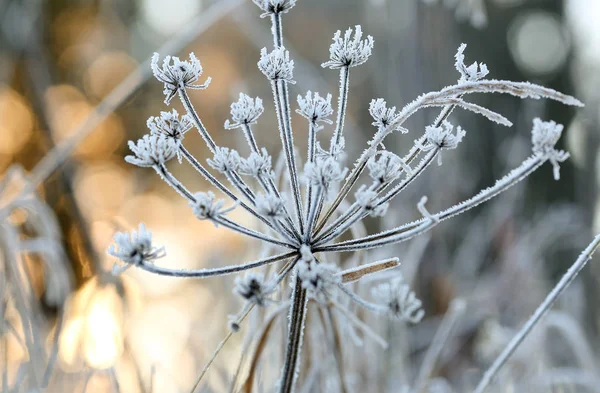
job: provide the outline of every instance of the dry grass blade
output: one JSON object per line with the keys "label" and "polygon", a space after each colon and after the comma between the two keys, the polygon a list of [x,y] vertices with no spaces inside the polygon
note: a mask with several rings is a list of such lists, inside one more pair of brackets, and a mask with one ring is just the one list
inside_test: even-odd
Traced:
{"label": "dry grass blade", "polygon": [[257,367],[259,359],[267,344],[269,334],[273,326],[277,316],[287,309],[288,305],[287,302],[281,305],[268,316],[267,317],[258,337],[256,348],[252,357],[249,370],[248,375],[240,390],[242,392],[247,393],[251,393]]}
{"label": "dry grass blade", "polygon": [[394,268],[400,265],[398,258],[392,258],[388,259],[382,260],[368,264],[358,266],[354,268],[348,269],[340,273],[341,278],[343,283],[349,283],[357,281],[361,279],[362,277],[389,269]]}

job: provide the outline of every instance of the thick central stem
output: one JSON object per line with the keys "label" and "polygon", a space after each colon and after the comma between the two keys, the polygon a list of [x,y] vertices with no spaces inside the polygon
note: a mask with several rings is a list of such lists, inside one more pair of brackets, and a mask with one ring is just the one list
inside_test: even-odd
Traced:
{"label": "thick central stem", "polygon": [[280,382],[279,393],[293,393],[297,377],[297,372],[303,337],[303,332],[306,314],[307,296],[306,290],[302,286],[302,282],[300,278],[296,277],[293,293],[292,302],[290,306],[289,323],[287,345],[284,365]]}

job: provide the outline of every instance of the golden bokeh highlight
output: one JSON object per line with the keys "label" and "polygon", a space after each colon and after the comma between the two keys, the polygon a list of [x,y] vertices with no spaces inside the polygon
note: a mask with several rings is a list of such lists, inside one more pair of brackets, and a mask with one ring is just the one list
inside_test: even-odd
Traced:
{"label": "golden bokeh highlight", "polygon": [[28,102],[23,96],[14,90],[8,87],[0,85],[0,154],[13,155],[20,151],[30,138],[34,128],[34,117]]}
{"label": "golden bokeh highlight", "polygon": [[68,300],[65,325],[59,336],[59,359],[64,370],[73,372],[88,367],[99,370],[107,369],[113,367],[124,352],[124,330],[126,314],[133,314],[140,306],[139,292],[134,284],[128,278],[110,279],[113,281],[103,281],[107,278],[96,277],[91,279]]}
{"label": "golden bokeh highlight", "polygon": [[104,98],[108,94],[118,86],[130,73],[134,72],[137,67],[137,62],[131,56],[124,52],[120,51],[114,51],[100,54],[87,69],[84,81],[86,88],[90,95],[100,99]]}
{"label": "golden bokeh highlight", "polygon": [[78,169],[74,178],[74,189],[76,197],[82,212],[87,218],[94,219],[106,217],[114,215],[126,201],[132,190],[132,183],[128,172],[122,165],[109,161],[101,161],[81,165]]}
{"label": "golden bokeh highlight", "polygon": [[[52,133],[56,143],[73,136],[93,113],[95,107],[86,100],[80,91],[71,85],[57,85],[48,89],[45,96],[45,100],[49,110]],[[112,113],[104,120],[75,148],[73,155],[80,159],[103,158],[108,156],[120,146],[124,137],[124,130],[122,122],[118,115]]]}

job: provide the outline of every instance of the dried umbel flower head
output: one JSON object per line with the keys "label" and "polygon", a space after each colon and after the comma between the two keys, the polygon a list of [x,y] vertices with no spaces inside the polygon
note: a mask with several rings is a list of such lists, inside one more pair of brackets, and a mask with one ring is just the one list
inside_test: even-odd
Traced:
{"label": "dried umbel flower head", "polygon": [[239,170],[240,174],[251,176],[258,178],[265,175],[270,175],[272,168],[272,160],[266,149],[262,148],[259,152],[252,152],[247,159],[241,159],[239,166]]}
{"label": "dried umbel flower head", "polygon": [[375,121],[371,124],[377,127],[381,130],[397,130],[407,134],[408,130],[398,125],[397,122],[399,118],[399,114],[396,110],[396,107],[388,108],[385,100],[380,98],[372,100],[369,106],[369,112],[374,120]]}
{"label": "dried umbel flower head", "polygon": [[260,17],[265,17],[270,15],[275,14],[287,13],[291,8],[295,6],[297,0],[252,0],[263,12]]}
{"label": "dried umbel flower head", "polygon": [[384,203],[380,204],[376,203],[376,199],[378,195],[378,193],[372,189],[368,188],[365,184],[359,188],[355,194],[356,201],[361,208],[368,214],[372,216],[380,217],[385,215],[389,207],[389,203]]}
{"label": "dried umbel flower head", "polygon": [[[451,123],[444,121],[441,126],[426,126],[426,140],[428,144],[422,147],[425,152],[433,149],[455,149],[462,140],[466,133],[461,127],[457,127],[456,133],[453,133],[454,127]],[[442,165],[441,154],[438,157],[438,164]]]}
{"label": "dried umbel flower head", "polygon": [[286,213],[284,203],[282,199],[274,194],[269,193],[267,194],[258,194],[256,197],[256,208],[259,213],[264,216],[271,220],[277,219],[285,216]]}
{"label": "dried umbel flower head", "polygon": [[149,129],[151,134],[162,134],[172,139],[177,149],[177,157],[180,164],[182,159],[179,149],[184,136],[193,126],[192,120],[188,114],[186,114],[180,117],[177,111],[174,109],[170,112],[161,112],[159,117],[150,116],[147,121],[147,126]]}
{"label": "dried umbel flower head", "polygon": [[207,78],[204,84],[195,84],[201,75],[203,70],[199,60],[195,57],[194,53],[189,53],[190,61],[182,61],[177,57],[166,56],[161,67],[158,66],[159,57],[159,53],[154,53],[151,63],[151,67],[154,75],[158,80],[164,83],[165,104],[169,104],[172,99],[180,89],[206,89],[210,83],[211,78]]}
{"label": "dried umbel flower head", "polygon": [[160,112],[160,116],[156,117],[152,116],[147,119],[147,126],[152,134],[163,134],[178,141],[182,140],[184,136],[193,126],[192,120],[187,113],[180,117],[178,113],[174,108],[171,112]]}
{"label": "dried umbel flower head", "polygon": [[273,290],[271,286],[266,282],[263,274],[251,272],[242,277],[236,277],[235,282],[234,292],[246,300],[259,306],[265,306],[268,300],[268,296]]}
{"label": "dried umbel flower head", "polygon": [[339,163],[332,157],[326,157],[328,158],[316,160],[316,162],[309,162],[305,164],[304,175],[308,184],[312,185],[314,187],[322,189],[324,191],[330,190],[333,185],[338,183],[343,180],[347,170],[343,169]]}
{"label": "dried umbel flower head", "polygon": [[194,195],[195,200],[189,202],[189,206],[192,207],[195,216],[200,219],[215,219],[229,211],[231,209],[223,209],[225,201],[216,199],[214,193],[209,191],[210,192],[199,192]]}
{"label": "dried umbel flower head", "polygon": [[151,262],[166,255],[164,247],[154,247],[152,244],[152,234],[143,223],[140,223],[137,231],[127,232],[119,232],[114,235],[114,242],[108,249],[109,254],[119,259],[127,265],[139,265],[143,263]]}
{"label": "dried umbel flower head", "polygon": [[[549,98],[567,105],[582,106],[581,101],[532,83],[485,79],[487,67],[479,62],[467,67],[464,63],[464,46],[459,47],[456,57],[456,67],[460,76],[458,83],[420,96],[399,110],[382,99],[373,100],[368,108],[377,131],[348,171],[341,165],[345,147],[344,122],[349,101],[349,69],[367,61],[373,49],[373,37],[362,38],[361,26],[335,35],[325,67],[339,70],[339,93],[335,112],[330,97],[309,93],[298,99],[298,113],[308,121],[308,146],[304,171],[305,183],[300,183],[300,164],[296,153],[288,83],[293,83],[293,62],[282,44],[282,15],[294,5],[294,1],[270,0],[256,3],[271,17],[274,50],[263,49],[258,66],[270,83],[281,145],[279,155],[285,163],[276,175],[271,169],[272,160],[266,149],[258,145],[252,129],[263,110],[261,100],[244,94],[232,105],[231,122],[225,123],[228,128],[237,127],[244,134],[250,153],[242,159],[237,151],[217,144],[197,114],[186,92],[198,78],[202,69],[194,56],[189,62],[167,59],[161,70],[153,63],[156,76],[165,86],[168,101],[177,93],[191,120],[214,157],[208,160],[208,167],[186,150],[179,138],[164,132],[153,132],[131,147],[136,156],[125,158],[136,165],[153,167],[169,185],[187,200],[198,218],[211,220],[215,224],[267,245],[265,257],[254,261],[207,269],[179,270],[147,264],[160,254],[148,242],[141,246],[129,246],[130,253],[112,252],[127,263],[159,275],[202,278],[235,273],[284,262],[273,279],[267,283],[259,273],[238,279],[235,291],[247,299],[244,311],[232,320],[232,329],[237,330],[244,316],[256,305],[268,305],[266,294],[277,291],[283,305],[289,305],[289,320],[285,360],[278,387],[280,393],[289,393],[294,390],[306,316],[312,307],[307,307],[309,295],[318,300],[318,306],[346,307],[333,298],[340,292],[365,309],[415,324],[424,316],[420,301],[405,283],[395,279],[378,287],[372,292],[379,303],[372,303],[360,297],[349,284],[376,272],[397,266],[399,260],[389,259],[361,265],[342,271],[330,261],[361,259],[330,257],[340,253],[363,252],[389,245],[399,244],[426,233],[443,221],[462,213],[500,194],[549,161],[556,169],[568,154],[554,149],[563,127],[552,123],[534,122],[532,155],[490,187],[455,205],[437,212],[427,211],[424,196],[415,208],[423,217],[370,235],[354,230],[365,217],[383,215],[396,198],[445,153],[455,148],[465,136],[465,132],[446,121],[453,109],[464,109],[505,126],[513,124],[500,114],[465,100],[472,94],[509,94],[521,98]],[[413,145],[402,158],[385,148],[385,139],[395,131],[409,133],[406,125],[409,118],[423,108],[442,108],[435,122],[415,136]],[[178,152],[216,189],[234,203],[229,209],[211,193],[192,193],[168,169],[165,163]],[[259,226],[250,228],[223,215],[234,207],[240,208],[256,219]],[[318,129],[328,124],[334,111],[336,117],[330,134],[319,140],[327,131]],[[126,251],[132,238],[120,235]],[[221,182],[212,172],[222,172],[228,184]],[[281,196],[289,191],[289,203]]]}
{"label": "dried umbel flower head", "polygon": [[238,101],[231,104],[231,110],[230,112],[232,121],[226,120],[224,126],[227,129],[232,129],[256,123],[258,119],[264,111],[262,101],[259,97],[253,98],[243,93],[240,93]]}
{"label": "dried umbel flower head", "polygon": [[402,171],[406,169],[406,164],[403,163],[402,159],[395,154],[387,151],[383,151],[378,156],[374,156],[369,160],[367,164],[369,171],[369,175],[375,184],[376,183],[378,186],[387,184],[401,177]]}
{"label": "dried umbel flower head", "polygon": [[168,137],[164,134],[149,134],[145,135],[135,143],[129,141],[128,145],[130,149],[134,154],[125,157],[125,160],[129,163],[142,167],[154,167],[165,163],[177,155],[178,151],[177,145],[173,138]]}
{"label": "dried umbel flower head", "polygon": [[382,304],[386,306],[387,312],[391,317],[412,323],[416,323],[420,322],[424,315],[424,310],[421,309],[421,302],[407,284],[403,282],[402,278],[397,278],[390,282],[382,283],[372,290],[372,295]]}
{"label": "dried umbel flower head", "polygon": [[352,67],[360,65],[366,62],[370,56],[374,45],[374,41],[372,36],[368,35],[364,41],[362,38],[362,31],[361,26],[357,25],[354,31],[354,37],[352,38],[353,29],[349,28],[346,31],[342,39],[340,30],[336,32],[330,47],[330,60],[322,64],[322,67],[333,69],[337,69],[345,67]]}
{"label": "dried umbel flower head", "polygon": [[333,113],[333,109],[331,106],[331,94],[327,94],[325,98],[321,97],[316,91],[314,94],[309,90],[304,97],[298,94],[297,100],[299,108],[295,111],[315,125],[320,122],[328,124],[334,124],[328,117]]}
{"label": "dried umbel flower head", "polygon": [[241,159],[237,151],[224,147],[216,147],[215,150],[213,159],[207,159],[207,163],[214,169],[221,173],[233,172],[237,171],[240,164]]}
{"label": "dried umbel flower head", "polygon": [[271,81],[283,81],[291,84],[295,84],[293,77],[294,61],[289,59],[289,52],[284,47],[280,47],[268,52],[266,48],[261,49],[261,58],[258,63],[259,70]]}

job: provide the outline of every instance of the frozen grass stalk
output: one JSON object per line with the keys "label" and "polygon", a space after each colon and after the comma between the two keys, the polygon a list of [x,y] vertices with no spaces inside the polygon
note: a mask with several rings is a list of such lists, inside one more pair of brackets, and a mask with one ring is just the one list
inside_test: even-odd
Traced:
{"label": "frozen grass stalk", "polygon": [[[420,96],[400,109],[389,105],[381,98],[373,99],[368,108],[374,128],[371,140],[349,171],[345,168],[344,121],[350,96],[349,83],[350,69],[366,62],[374,50],[373,37],[364,35],[360,26],[335,33],[328,60],[321,66],[339,71],[339,90],[334,122],[331,93],[298,92],[296,112],[308,122],[308,146],[304,168],[299,168],[291,123],[290,88],[294,83],[294,64],[283,42],[283,16],[295,6],[295,0],[253,0],[271,22],[273,49],[261,49],[258,67],[270,84],[281,144],[282,172],[273,171],[271,154],[258,144],[254,132],[260,132],[260,117],[264,110],[262,99],[240,93],[238,101],[231,104],[231,116],[223,127],[240,132],[247,143],[248,156],[229,147],[217,145],[202,121],[202,113],[193,106],[189,90],[208,89],[208,82],[198,83],[203,70],[199,59],[190,53],[189,61],[167,56],[159,68],[157,54],[151,65],[155,76],[164,86],[165,104],[178,97],[187,112],[181,116],[174,110],[148,120],[149,133],[130,146],[132,154],[125,159],[136,166],[154,169],[164,181],[187,200],[194,216],[269,246],[267,255],[254,261],[210,269],[182,270],[159,266],[158,262],[167,254],[164,249],[153,244],[151,234],[142,224],[138,231],[117,234],[109,253],[122,261],[113,270],[117,274],[133,266],[159,275],[199,278],[237,273],[282,262],[273,276],[252,271],[237,279],[234,291],[246,304],[236,316],[247,315],[252,309],[269,307],[280,299],[282,304],[289,304],[285,351],[277,388],[280,393],[294,392],[300,370],[305,322],[313,307],[306,307],[310,299],[334,330],[339,323],[332,310],[354,331],[360,331],[384,347],[386,343],[344,304],[335,300],[338,293],[346,300],[367,310],[406,323],[418,324],[425,312],[420,301],[407,283],[397,277],[372,289],[370,298],[364,298],[354,291],[353,283],[373,274],[398,266],[401,262],[394,257],[341,270],[327,260],[331,253],[358,252],[405,241],[427,232],[446,219],[462,213],[500,194],[548,162],[552,165],[554,176],[558,181],[560,164],[569,154],[554,148],[562,132],[562,125],[535,119],[532,131],[532,154],[513,170],[490,187],[462,202],[436,213],[427,211],[425,196],[416,206],[423,219],[373,234],[359,234],[355,229],[368,216],[382,217],[396,198],[434,163],[443,164],[442,156],[460,148],[467,132],[447,120],[454,109],[463,109],[505,126],[512,126],[511,122],[500,114],[465,100],[472,93],[508,94],[521,98],[548,98],[569,105],[582,106],[579,101],[556,91],[525,82],[486,79],[488,68],[480,62],[466,67],[464,59],[465,44],[458,49],[455,64],[459,76],[456,84]],[[409,153],[402,158],[385,148],[383,142],[392,133],[409,134],[405,123],[415,113],[427,107],[441,108],[436,120],[416,137]],[[188,163],[226,199],[220,199],[212,192],[196,192],[189,189],[166,167],[174,163]],[[195,127],[213,155],[204,161],[197,159],[184,147],[184,135]],[[448,322],[428,358],[418,383],[418,389],[424,386],[452,324]],[[262,226],[251,229],[229,218],[228,212],[240,208],[257,219]],[[219,348],[239,329],[242,318],[234,317],[229,334]],[[336,356],[341,362],[344,345],[337,345]],[[228,185],[217,179],[214,172],[219,172],[228,180]],[[339,241],[349,230],[353,233],[353,239]],[[288,194],[278,187],[282,182],[290,185]],[[366,170],[369,176],[364,184],[357,184]],[[340,332],[335,330],[326,336],[339,337]],[[212,358],[195,385],[208,370]]]}

